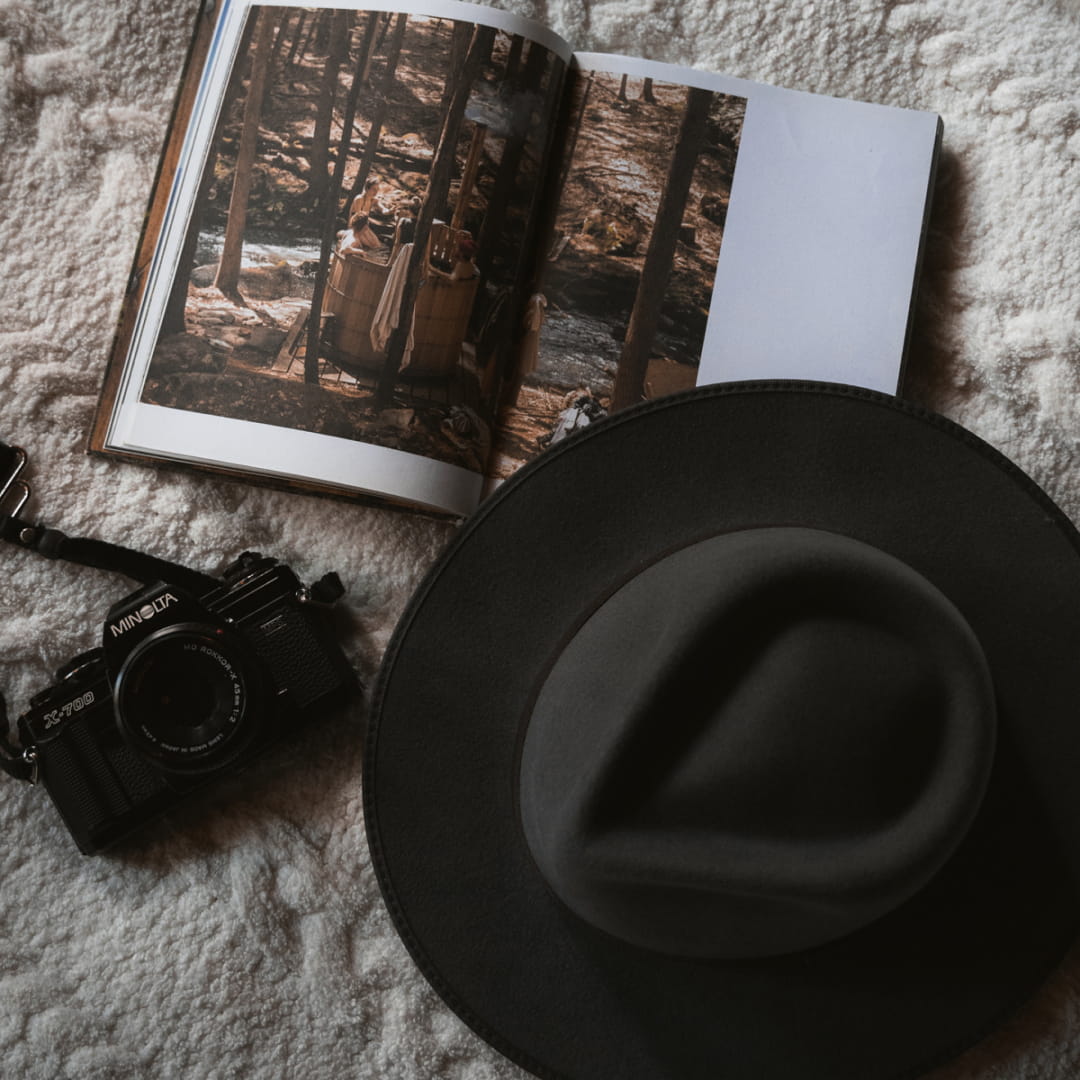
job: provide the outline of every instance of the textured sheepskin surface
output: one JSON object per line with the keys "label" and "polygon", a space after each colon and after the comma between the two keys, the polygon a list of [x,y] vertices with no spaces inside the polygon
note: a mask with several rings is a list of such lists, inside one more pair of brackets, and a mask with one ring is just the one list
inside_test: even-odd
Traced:
{"label": "textured sheepskin surface", "polygon": [[[218,809],[170,819],[137,854],[87,860],[76,853],[41,789],[0,782],[0,1074],[6,1077],[340,1077],[489,1080],[523,1075],[459,1023],[414,969],[381,903],[364,836],[359,775],[361,710],[260,763]],[[1080,13],[1072,0],[667,0],[507,0],[507,6],[544,20],[581,48],[643,55],[806,90],[937,111],[945,118],[945,142],[918,306],[907,394],[965,424],[1010,455],[1080,522]],[[423,518],[88,457],[83,450],[196,9],[192,0],[0,0],[0,435],[31,449],[37,515],[73,534],[110,538],[212,571],[246,547],[274,552],[309,578],[335,567],[348,582],[349,654],[369,679],[411,591],[453,530]],[[127,581],[9,550],[0,553],[0,683],[16,714],[62,662],[95,643],[107,607],[129,589]],[[1074,955],[1050,984],[1003,1029],[933,1076],[1057,1080],[1080,1076],[1080,955]],[[1075,663],[1076,643],[1062,642],[1062,663]]]}

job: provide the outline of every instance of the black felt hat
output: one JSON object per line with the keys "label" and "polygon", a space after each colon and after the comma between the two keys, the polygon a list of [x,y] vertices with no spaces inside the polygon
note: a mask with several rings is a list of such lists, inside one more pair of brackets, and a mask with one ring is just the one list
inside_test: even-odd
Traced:
{"label": "black felt hat", "polygon": [[566,441],[520,472],[469,520],[413,598],[389,648],[378,682],[364,768],[367,835],[392,919],[419,966],[450,1007],[497,1049],[542,1078],[854,1080],[916,1076],[975,1042],[1043,980],[1077,933],[1080,856],[1080,536],[1036,485],[992,448],[951,422],[886,396],[822,383],[737,383],[703,389],[621,413]]}

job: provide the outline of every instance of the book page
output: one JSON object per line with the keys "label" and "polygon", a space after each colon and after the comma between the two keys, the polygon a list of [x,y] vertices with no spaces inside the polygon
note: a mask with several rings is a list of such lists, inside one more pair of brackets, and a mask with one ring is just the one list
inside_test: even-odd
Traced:
{"label": "book page", "polygon": [[492,469],[495,480],[505,478],[536,454],[619,408],[707,383],[746,379],[796,378],[843,382],[893,393],[898,389],[938,136],[936,115],[795,92],[628,57],[577,53],[564,113],[563,160],[543,251],[521,332],[524,340],[514,381],[504,399]]}
{"label": "book page", "polygon": [[381,494],[461,514],[475,506],[491,441],[492,419],[516,290],[529,267],[548,150],[569,56],[567,45],[543,28],[494,9],[454,3],[358,4],[323,9],[228,0],[221,11],[170,193],[105,443],[108,448]]}

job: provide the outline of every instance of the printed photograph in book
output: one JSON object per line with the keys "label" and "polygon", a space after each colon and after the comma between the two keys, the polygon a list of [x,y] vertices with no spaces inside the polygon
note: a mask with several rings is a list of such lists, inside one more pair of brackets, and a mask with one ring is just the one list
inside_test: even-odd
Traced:
{"label": "printed photograph in book", "polygon": [[538,216],[543,163],[565,69],[563,59],[533,41],[473,22],[393,12],[255,6],[248,17],[205,163],[166,311],[141,394],[143,403],[359,440],[479,471],[487,460],[502,371],[512,367],[511,295],[527,287],[533,266],[526,256]]}
{"label": "printed photograph in book", "polygon": [[606,72],[575,71],[569,113],[566,156],[544,261],[524,315],[523,341],[514,378],[508,382],[493,461],[495,475],[504,478],[537,453],[615,409],[695,386],[745,112],[746,99],[707,90]]}

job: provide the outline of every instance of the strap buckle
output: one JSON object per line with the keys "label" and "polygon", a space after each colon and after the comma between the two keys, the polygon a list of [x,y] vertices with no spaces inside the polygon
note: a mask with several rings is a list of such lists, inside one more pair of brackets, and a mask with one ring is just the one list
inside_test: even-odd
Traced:
{"label": "strap buckle", "polygon": [[26,770],[26,774],[25,779],[32,785],[37,785],[39,778],[39,766],[38,755],[36,747],[31,746],[24,749],[21,758]]}
{"label": "strap buckle", "polygon": [[[0,513],[16,518],[29,499],[31,492],[30,485],[25,481],[18,478],[27,461],[27,454],[21,447],[13,446],[0,442]],[[12,496],[16,499],[10,508],[7,504]]]}
{"label": "strap buckle", "polygon": [[9,722],[6,701],[0,693],[0,770],[16,779],[36,784],[39,776],[39,761],[36,747],[30,746],[21,748],[10,740]]}

